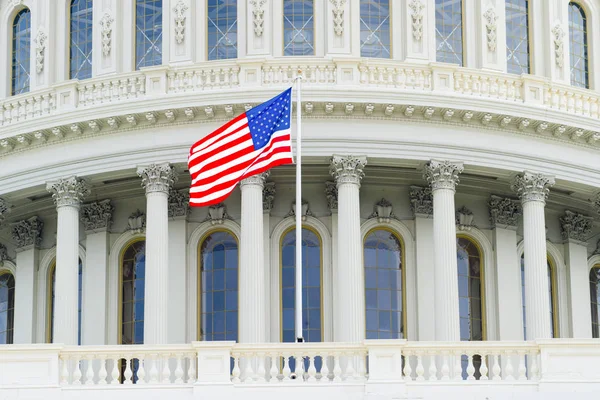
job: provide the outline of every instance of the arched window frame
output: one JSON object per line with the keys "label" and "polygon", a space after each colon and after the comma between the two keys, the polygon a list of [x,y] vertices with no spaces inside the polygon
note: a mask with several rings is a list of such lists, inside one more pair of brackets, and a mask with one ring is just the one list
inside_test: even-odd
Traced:
{"label": "arched window frame", "polygon": [[[123,305],[123,267],[124,257],[129,247],[137,243],[143,242],[147,241],[145,237],[138,237],[131,238],[131,240],[121,247],[119,254],[118,275],[118,315],[117,323],[118,328],[117,333],[117,344],[122,344],[123,328],[123,311],[122,313]],[[144,307],[145,305],[145,292],[144,294]]]}
{"label": "arched window frame", "polygon": [[484,341],[488,340],[487,307],[486,275],[485,271],[486,267],[486,261],[484,257],[484,251],[479,241],[473,237],[467,234],[463,233],[457,233],[457,239],[463,239],[467,240],[474,245],[478,252],[481,265],[480,266],[480,285],[481,301],[480,308],[481,306],[482,329],[482,340]]}
{"label": "arched window frame", "polygon": [[[89,59],[90,64],[89,67],[89,76],[81,76],[78,74],[73,74],[72,66],[73,58],[71,53],[73,46],[73,28],[72,24],[73,14],[73,2],[77,0],[70,0],[67,2],[68,10],[68,24],[69,28],[68,33],[68,44],[69,42],[68,51],[68,56],[69,60],[68,65],[68,69],[69,79],[87,79],[91,78],[93,73],[92,66],[93,55],[93,51],[91,48],[88,55],[83,55],[85,59]],[[93,42],[92,23],[89,27],[90,30],[89,35],[86,39],[87,42]],[[90,7],[90,16],[93,22],[93,7]],[[91,3],[93,3],[93,0],[87,0]]]}
{"label": "arched window frame", "polygon": [[[16,289],[16,269],[15,265],[11,262],[7,260],[6,260],[1,264],[0,265],[0,276],[6,275],[10,275],[12,276],[15,283],[15,291]],[[13,306],[13,326],[11,327],[12,333],[13,334],[12,339],[9,343],[14,343],[14,303]],[[16,301],[16,299],[13,300]]]}
{"label": "arched window frame", "polygon": [[238,306],[237,304],[238,322],[237,324],[238,328],[237,336],[239,342],[240,332],[240,317],[239,310],[240,298],[239,294],[240,282],[240,273],[239,269],[240,253],[240,244],[239,237],[230,229],[221,227],[217,228],[211,229],[204,233],[202,237],[198,240],[197,245],[196,273],[197,277],[196,305],[197,309],[196,334],[196,340],[201,340],[202,322],[202,276],[200,269],[202,264],[201,255],[202,250],[201,248],[205,240],[211,235],[219,232],[223,232],[231,235],[235,240],[237,244],[238,258],[238,269],[237,273],[238,283]]}
{"label": "arched window frame", "polygon": [[[9,54],[8,67],[9,65],[8,82],[8,89],[7,91],[9,95],[16,95],[29,92],[32,84],[31,77],[32,59],[34,63],[36,61],[31,57],[33,37],[32,32],[32,27],[33,23],[32,18],[32,13],[30,8],[26,6],[22,6],[14,9],[10,15],[9,24],[8,44],[7,49],[10,49]],[[29,64],[28,78],[29,82],[27,86],[18,90],[14,84],[13,67],[15,52],[14,24],[18,16],[28,11],[30,20],[29,31],[29,56],[28,60]]]}
{"label": "arched window frame", "polygon": [[[590,43],[590,38],[592,38],[592,31],[593,27],[591,23],[593,15],[589,10],[589,4],[584,1],[569,1],[567,13],[567,22],[568,28],[567,37],[569,41],[569,80],[570,84],[577,87],[590,88],[592,79],[591,60],[594,53],[593,48]],[[573,67],[571,61],[572,43],[570,39],[571,30],[570,25],[569,11],[572,4],[579,7],[585,19],[585,32],[586,34],[585,41],[587,49],[586,56],[586,60],[587,79],[584,86],[579,85],[575,85],[571,77],[571,70]]]}
{"label": "arched window frame", "polygon": [[[460,64],[452,63],[461,66],[465,66],[467,58],[467,51],[465,30],[466,26],[465,15],[465,0],[460,0],[461,8],[461,32],[462,54],[462,59]],[[437,56],[438,51],[437,50],[437,34],[438,28],[437,21],[434,20],[434,32],[436,52],[436,62],[448,62],[446,61],[438,61]],[[435,7],[437,7],[436,1],[434,4],[434,14],[435,12]]]}
{"label": "arched window frame", "polygon": [[[531,74],[533,69],[533,63],[531,47],[532,43],[531,41],[532,35],[532,19],[531,7],[532,5],[530,0],[523,0],[527,6],[527,17],[526,15],[527,23],[527,60],[528,62],[527,71],[518,73],[519,75],[522,73]],[[508,46],[508,34],[507,32],[507,40],[506,47],[507,51],[511,50]],[[508,61],[507,59],[507,69],[508,73],[516,73],[508,71],[510,69]],[[506,18],[505,24],[508,24],[508,18]],[[508,2],[505,5],[505,10],[506,10]],[[508,28],[508,26],[506,30],[508,32]]]}

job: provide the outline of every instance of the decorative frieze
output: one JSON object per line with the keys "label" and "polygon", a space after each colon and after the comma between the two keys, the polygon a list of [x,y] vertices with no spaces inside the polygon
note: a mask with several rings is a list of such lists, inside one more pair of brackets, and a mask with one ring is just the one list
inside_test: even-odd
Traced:
{"label": "decorative frieze", "polygon": [[343,34],[344,26],[343,28],[344,18],[344,7],[347,0],[330,0],[331,4],[332,4],[333,22],[334,31],[337,36],[341,36]]}
{"label": "decorative frieze", "polygon": [[253,18],[254,32],[257,37],[261,37],[264,31],[264,6],[267,0],[250,0],[250,3],[253,7],[252,12]]}
{"label": "decorative frieze", "polygon": [[328,207],[331,212],[337,211],[338,207],[338,192],[336,183],[333,181],[325,181],[325,190],[327,201]]}
{"label": "decorative frieze", "polygon": [[137,173],[142,179],[142,185],[145,189],[146,193],[159,192],[167,193],[171,187],[177,180],[178,178],[173,167],[167,163],[161,164],[152,164],[148,166],[138,167]]}
{"label": "decorative frieze", "polygon": [[555,184],[554,177],[538,173],[532,173],[527,171],[516,176],[511,186],[512,190],[515,191],[523,203],[530,201],[539,201],[544,203],[549,193],[549,188]]}
{"label": "decorative frieze", "polygon": [[0,244],[0,266],[2,265],[4,261],[8,260],[8,254],[6,246],[2,244]]}
{"label": "decorative frieze", "polygon": [[145,213],[138,209],[128,217],[128,230],[134,233],[141,233],[144,231],[146,224],[146,217]]}
{"label": "decorative frieze", "polygon": [[210,206],[208,210],[208,214],[204,221],[209,221],[213,225],[223,224],[225,219],[230,219],[225,204],[220,203],[215,205]]}
{"label": "decorative frieze", "polygon": [[368,219],[377,218],[378,222],[383,223],[389,223],[392,218],[396,218],[393,212],[393,208],[392,203],[383,198],[375,204],[373,214],[369,215]]}
{"label": "decorative frieze", "polygon": [[84,204],[81,210],[81,219],[86,231],[106,230],[110,228],[111,221],[114,208],[109,198],[101,201]]}
{"label": "decorative frieze", "polygon": [[271,210],[273,207],[276,190],[275,182],[265,182],[262,192],[263,207],[263,211],[267,212]]}
{"label": "decorative frieze", "polygon": [[42,231],[44,224],[36,215],[26,220],[22,220],[11,224],[12,237],[18,248],[29,246],[39,246],[42,241]]}
{"label": "decorative frieze", "polygon": [[564,64],[564,39],[565,33],[563,28],[560,22],[557,22],[551,31],[553,36],[554,47],[555,55],[555,62],[558,67],[562,68]]}
{"label": "decorative frieze", "polygon": [[185,36],[186,11],[188,10],[188,6],[183,0],[179,0],[173,9],[175,15],[174,20],[175,24],[174,25],[174,36],[177,44],[181,44],[184,42]]}
{"label": "decorative frieze", "polygon": [[471,230],[471,228],[475,226],[474,223],[474,215],[471,210],[469,210],[466,206],[462,206],[461,208],[457,210],[456,215],[456,224],[459,230],[467,231]]}
{"label": "decorative frieze", "polygon": [[442,161],[432,160],[425,165],[424,177],[431,186],[432,190],[445,189],[455,190],[456,185],[459,183],[459,175],[464,169],[462,162],[453,162],[446,160]]}
{"label": "decorative frieze", "polygon": [[187,217],[190,211],[189,200],[189,192],[187,189],[181,190],[175,190],[171,188],[169,191],[168,204],[168,214],[169,218],[180,217]]}
{"label": "decorative frieze", "polygon": [[[304,222],[306,220],[308,216],[313,216],[313,214],[311,210],[310,209],[308,201],[302,200],[301,209],[301,218]],[[297,202],[293,201],[290,212],[286,215],[286,219],[288,217],[295,217],[296,213],[296,203]]]}
{"label": "decorative frieze", "polygon": [[367,164],[367,160],[366,156],[339,155],[335,155],[331,158],[330,169],[330,173],[335,179],[338,186],[347,183],[351,183],[360,186],[361,179],[364,177],[364,168]]}
{"label": "decorative frieze", "polygon": [[585,216],[585,215],[566,210],[564,216],[560,218],[561,228],[561,234],[563,239],[566,240],[572,239],[583,242],[587,241],[593,227],[593,218]]}
{"label": "decorative frieze", "polygon": [[499,228],[516,228],[518,224],[518,219],[522,214],[522,210],[519,202],[513,199],[500,197],[501,196],[492,195],[488,201],[490,221],[493,226]]}
{"label": "decorative frieze", "polygon": [[107,9],[99,21],[100,27],[101,36],[102,52],[105,57],[109,56],[111,51],[112,43],[112,31],[113,27],[114,19],[109,11]]}
{"label": "decorative frieze", "polygon": [[497,22],[498,16],[497,16],[494,8],[490,7],[483,15],[485,19],[486,33],[487,41],[487,45],[490,52],[495,52],[497,45]]}
{"label": "decorative frieze", "polygon": [[411,209],[416,217],[429,217],[433,215],[433,200],[432,191],[430,187],[411,186],[409,195],[410,199]]}
{"label": "decorative frieze", "polygon": [[34,40],[35,45],[36,59],[36,71],[39,75],[43,70],[44,66],[45,51],[48,37],[41,27],[38,31],[36,36]]}
{"label": "decorative frieze", "polygon": [[88,184],[82,179],[72,176],[73,177],[63,178],[52,182],[48,182],[46,189],[50,192],[57,207],[70,206],[75,207],[79,207],[84,198],[90,194],[90,189]]}
{"label": "decorative frieze", "polygon": [[424,6],[421,0],[411,0],[408,6],[411,10],[411,17],[412,33],[413,37],[416,41],[420,41],[422,39],[423,31],[423,14]]}

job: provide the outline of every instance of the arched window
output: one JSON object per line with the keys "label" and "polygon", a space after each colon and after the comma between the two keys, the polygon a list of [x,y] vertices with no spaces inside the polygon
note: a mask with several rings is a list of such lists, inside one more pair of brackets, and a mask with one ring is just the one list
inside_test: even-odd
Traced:
{"label": "arched window", "polygon": [[463,25],[462,21],[463,17],[463,13],[462,0],[435,0],[435,9],[436,23],[435,27],[436,35],[436,60],[440,62],[453,63],[463,66],[463,34],[462,29]]}
{"label": "arched window", "polygon": [[593,338],[600,338],[600,264],[594,266],[590,271],[590,288],[592,323],[592,334]]}
{"label": "arched window", "polygon": [[207,6],[208,44],[208,60],[215,60],[237,58],[237,36],[238,32],[237,17],[237,0],[231,0],[227,1],[219,0],[208,0]]}
{"label": "arched window", "polygon": [[200,320],[200,340],[209,341],[229,340],[238,341],[238,264],[239,256],[237,239],[230,231],[216,231],[205,237],[200,243],[200,259],[199,286],[201,295],[199,299]]}
{"label": "arched window", "polygon": [[29,9],[22,9],[15,17],[13,21],[12,38],[12,72],[11,79],[12,95],[17,95],[23,93],[28,92],[30,88],[30,57],[31,35],[31,13]]}
{"label": "arched window", "polygon": [[284,50],[283,50],[284,56],[296,56],[315,55],[314,42],[314,0],[284,0],[283,5]]}
{"label": "arched window", "polygon": [[397,235],[385,229],[374,229],[366,235],[364,243],[364,256],[366,311],[366,339],[398,339],[405,338],[404,291],[403,247],[401,241]]}
{"label": "arched window", "polygon": [[461,340],[468,341],[479,341],[485,339],[484,330],[484,326],[483,275],[482,256],[477,244],[470,239],[465,237],[459,236],[457,239],[457,253],[458,275],[459,299],[460,331]]}
{"label": "arched window", "polygon": [[[551,336],[552,338],[558,337],[558,329],[557,306],[555,297],[556,295],[556,286],[555,267],[553,262],[548,255],[547,262],[547,269],[549,285],[548,286],[548,294],[550,306]],[[524,260],[524,254],[521,257],[521,273],[522,293],[523,315],[524,338],[527,339],[526,332],[526,313],[525,292],[526,288],[525,283],[525,277],[524,273],[525,269]]]}
{"label": "arched window", "polygon": [[72,0],[70,8],[70,79],[87,79],[92,77],[92,41],[93,19],[93,0]]}
{"label": "arched window", "polygon": [[[52,344],[53,340],[55,308],[55,295],[56,273],[56,260],[54,260],[49,272],[50,276],[49,283],[50,286],[48,292],[50,297],[48,302],[49,306],[49,319],[48,317],[49,324],[47,332],[47,342]],[[82,262],[79,258],[78,271],[78,344],[81,344],[81,322],[82,300]]]}
{"label": "arched window", "polygon": [[571,84],[578,87],[589,88],[588,52],[588,43],[587,18],[584,9],[578,4],[574,2],[569,2],[569,34],[570,52]]}
{"label": "arched window", "polygon": [[391,58],[391,41],[390,0],[360,0],[360,48],[362,57]]}
{"label": "arched window", "polygon": [[159,65],[162,63],[162,0],[136,0],[136,21],[135,68],[138,70],[143,67]]}
{"label": "arched window", "polygon": [[[307,228],[302,228],[302,266],[303,280],[302,284],[303,304],[303,337],[306,342],[319,342],[323,340],[322,317],[322,256],[321,239],[315,232]],[[295,229],[291,229],[283,235],[281,243],[281,300],[282,342],[295,342],[295,250],[296,246]]]}
{"label": "arched window", "polygon": [[15,280],[13,275],[9,272],[2,272],[0,275],[0,344],[13,344],[14,322],[14,312]]}
{"label": "arched window", "polygon": [[506,36],[507,58],[507,69],[509,73],[518,74],[528,74],[530,71],[530,57],[529,34],[529,0],[505,0],[506,22]]}
{"label": "arched window", "polygon": [[121,321],[120,344],[143,344],[144,336],[144,293],[145,271],[145,240],[136,240],[128,245],[123,251],[121,259]]}

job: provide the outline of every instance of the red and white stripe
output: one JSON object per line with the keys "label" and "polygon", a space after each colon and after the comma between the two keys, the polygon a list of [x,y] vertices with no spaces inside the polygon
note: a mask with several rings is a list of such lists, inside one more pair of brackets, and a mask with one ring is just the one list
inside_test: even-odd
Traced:
{"label": "red and white stripe", "polygon": [[190,206],[207,206],[220,203],[228,197],[234,189],[238,182],[248,177],[264,172],[273,167],[279,165],[292,163],[291,136],[291,129],[276,131],[265,147],[255,151],[249,128],[245,112],[200,140],[192,146],[188,160],[189,171],[192,179],[190,191]]}

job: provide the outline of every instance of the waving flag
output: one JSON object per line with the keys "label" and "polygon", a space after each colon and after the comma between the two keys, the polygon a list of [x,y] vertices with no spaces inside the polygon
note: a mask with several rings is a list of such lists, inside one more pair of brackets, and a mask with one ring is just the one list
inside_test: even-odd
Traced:
{"label": "waving flag", "polygon": [[192,179],[190,191],[190,206],[208,206],[221,202],[231,194],[238,182],[246,178],[263,172],[278,165],[293,163],[291,145],[291,88],[272,99],[251,109],[235,118],[200,140],[192,146],[188,160],[189,171]]}

